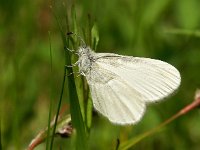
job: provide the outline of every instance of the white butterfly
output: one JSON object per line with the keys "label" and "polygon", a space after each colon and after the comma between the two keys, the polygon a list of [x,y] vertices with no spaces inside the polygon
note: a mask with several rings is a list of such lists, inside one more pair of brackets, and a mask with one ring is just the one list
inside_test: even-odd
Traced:
{"label": "white butterfly", "polygon": [[88,47],[79,47],[78,52],[79,58],[77,64],[78,64],[80,73],[85,76],[90,88],[92,98],[93,102],[94,108],[104,116],[108,118],[113,123],[122,125],[129,124],[134,124],[138,122],[144,114],[146,107],[146,103],[159,101],[169,95],[175,90],[179,87],[181,80],[180,73],[176,68],[169,64],[165,62],[148,58],[142,58],[129,56],[125,56],[109,53],[96,53]]}

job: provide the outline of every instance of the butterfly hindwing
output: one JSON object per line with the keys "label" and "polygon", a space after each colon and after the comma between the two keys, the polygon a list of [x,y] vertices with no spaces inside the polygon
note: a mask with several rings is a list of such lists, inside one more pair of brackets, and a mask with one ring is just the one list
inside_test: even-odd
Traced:
{"label": "butterfly hindwing", "polygon": [[141,98],[139,94],[123,81],[117,77],[113,74],[112,75],[111,73],[112,77],[107,73],[107,75],[103,74],[100,72],[97,73],[98,70],[93,69],[95,76],[100,79],[102,79],[98,81],[96,80],[89,81],[90,84],[89,84],[94,106],[96,110],[108,118],[111,122],[119,124],[133,124],[139,121],[143,115],[145,110],[145,103],[139,99],[141,99]]}

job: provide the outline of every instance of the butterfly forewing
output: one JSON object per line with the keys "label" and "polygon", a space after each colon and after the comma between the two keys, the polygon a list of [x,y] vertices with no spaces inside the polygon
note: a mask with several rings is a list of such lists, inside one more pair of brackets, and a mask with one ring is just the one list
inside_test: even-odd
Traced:
{"label": "butterfly forewing", "polygon": [[132,88],[132,90],[136,91],[142,96],[141,99],[143,101],[148,102],[160,100],[169,95],[175,90],[177,89],[180,84],[180,75],[176,68],[169,64],[163,61],[146,58],[138,58],[127,56],[128,57],[124,56],[119,57],[113,56],[115,57],[103,57],[94,62],[98,64],[99,68],[103,68],[105,70],[110,70],[116,76],[117,76]]}

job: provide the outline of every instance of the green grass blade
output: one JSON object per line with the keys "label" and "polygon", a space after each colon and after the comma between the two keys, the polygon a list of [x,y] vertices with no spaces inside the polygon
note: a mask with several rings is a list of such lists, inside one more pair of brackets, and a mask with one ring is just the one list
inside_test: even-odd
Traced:
{"label": "green grass blade", "polygon": [[[89,89],[88,92],[87,100],[86,109],[86,122],[88,131],[89,131],[92,123],[92,110],[93,112],[92,102],[91,95],[89,93]],[[92,31],[88,33],[92,35],[90,36],[91,38],[92,43],[91,43],[92,45],[91,46],[93,50],[96,50],[99,40],[99,34],[98,29],[96,24],[94,24],[91,30]],[[91,26],[87,27],[90,28],[90,27]],[[88,21],[90,22],[90,20]],[[92,23],[88,23],[90,24]]]}
{"label": "green grass blade", "polygon": [[[72,122],[73,127],[75,127],[77,132],[76,147],[78,149],[86,149],[87,147],[87,143],[86,138],[87,138],[84,121],[83,118],[84,114],[81,113],[81,107],[78,98],[77,91],[75,83],[74,76],[70,75],[72,76],[68,76],[69,97],[70,105],[70,110],[71,114]],[[76,20],[76,16],[75,7],[72,7],[72,13],[73,25],[73,29],[75,33],[78,31],[77,26]],[[66,64],[71,64],[71,60],[69,51],[67,51],[66,54]],[[69,47],[69,45],[67,45],[67,43],[65,39],[65,35],[63,33],[62,36],[64,44],[65,45]],[[67,68],[69,74],[73,72],[72,68],[67,67],[69,68]],[[77,41],[74,46],[73,44],[73,47],[77,47]],[[85,112],[83,111],[82,111],[83,113]]]}
{"label": "green grass blade", "polygon": [[[73,128],[77,129],[76,130],[76,149],[80,150],[84,149],[85,150],[87,146],[86,137],[87,137],[86,134],[85,126],[81,112],[80,106],[78,98],[77,93],[75,82],[73,75],[69,75],[68,77],[67,75],[68,93],[69,93],[68,96],[70,104],[70,108],[72,123]],[[59,28],[64,46],[71,48],[69,45],[69,40],[66,40],[66,36],[61,24],[57,16],[55,15],[56,20]],[[65,65],[71,65],[71,52],[67,51],[65,51]],[[63,93],[64,85],[64,81],[67,74],[72,74],[73,72],[72,68],[70,67],[66,67],[64,73],[63,86],[62,91]],[[67,24],[66,26],[70,28],[68,19],[67,21],[66,19]],[[74,48],[75,46],[76,42],[73,46]],[[61,96],[60,100],[61,102],[61,98],[62,98]],[[76,30],[76,29],[77,28],[73,29]],[[53,128],[55,129],[55,127]],[[54,131],[55,134],[55,130]],[[67,17],[66,18],[67,20]],[[61,95],[62,97],[62,94]]]}
{"label": "green grass blade", "polygon": [[200,31],[199,30],[195,30],[181,29],[166,29],[165,32],[166,33],[180,35],[192,36],[196,37],[200,37]]}
{"label": "green grass blade", "polygon": [[[52,111],[52,109],[53,101],[52,94],[51,94],[50,103],[49,113],[48,120],[48,126],[47,135],[46,146],[46,150],[49,150],[49,143],[51,138],[49,137],[51,137],[50,134],[50,126],[52,113],[51,115]],[[51,75],[53,75],[52,64],[52,51],[51,46],[50,31],[49,33],[49,37],[50,47],[49,52],[50,50],[50,63],[51,71]],[[51,89],[50,92],[51,93],[54,93],[52,92],[53,90],[53,84],[52,86],[53,82],[52,84],[53,79],[51,77],[50,86]]]}
{"label": "green grass blade", "polygon": [[[63,95],[64,91],[64,87],[66,78],[66,69],[64,69],[64,75],[62,84],[60,97],[59,102],[57,107],[57,111],[55,121],[55,126],[54,124],[52,135],[56,134],[55,133],[56,128],[58,119],[58,117],[61,105]],[[54,136],[52,136],[50,148],[52,150],[53,146]]]}
{"label": "green grass blade", "polygon": [[93,50],[96,50],[99,40],[99,35],[98,28],[96,24],[94,24],[91,31],[92,37],[92,46]]}
{"label": "green grass blade", "polygon": [[[58,117],[61,105],[63,95],[64,91],[65,82],[66,78],[66,70],[64,67],[64,72],[62,85],[61,90],[59,101],[58,103],[56,115],[55,119],[55,123],[53,129],[52,135],[56,134],[55,133],[58,119]],[[59,27],[60,31],[62,31],[62,29],[57,17],[54,12],[53,12]],[[52,136],[50,146],[50,150],[54,149],[53,148],[54,136]]]}
{"label": "green grass blade", "polygon": [[[60,98],[60,99],[57,110],[56,119],[55,119],[57,122],[57,119],[61,103],[63,92],[64,91],[65,79],[67,79],[68,95],[68,97],[70,105],[70,110],[72,122],[72,126],[76,129],[76,149],[80,150],[85,149],[83,150],[87,149],[87,142],[86,138],[87,138],[86,130],[83,118],[81,111],[81,107],[79,101],[77,93],[76,85],[75,84],[75,80],[73,75],[65,76],[73,73],[73,69],[70,67],[65,67],[64,71],[64,75]],[[67,27],[67,32],[69,32],[69,29],[73,29],[72,32],[77,31],[76,17],[74,8],[72,8],[72,16],[73,17],[69,18],[73,20],[71,21],[68,20],[68,16],[66,14],[66,24],[64,25],[63,26],[62,22],[58,16],[53,12],[57,22],[64,46],[69,48],[72,49],[76,48],[76,44],[79,44],[71,38],[66,40],[66,34],[63,29]],[[71,52],[65,50],[65,65],[71,65]],[[52,136],[51,146],[51,150],[53,146],[53,140],[54,138]],[[73,23],[73,28],[70,27],[69,22],[74,22]],[[56,128],[56,124],[55,124],[52,135],[53,133],[54,135]],[[70,47],[69,42],[70,39],[72,43],[72,47]]]}
{"label": "green grass blade", "polygon": [[[81,111],[83,118],[84,122],[85,120],[85,109],[84,105],[85,99],[85,94],[84,96],[85,91],[83,83],[83,77],[81,76],[78,78],[75,77],[75,83],[77,88],[78,86],[77,91],[77,93],[79,101],[79,103]],[[73,32],[79,35],[77,22],[76,19],[76,13],[75,8],[76,7],[72,6],[71,14],[72,22],[72,26]],[[80,45],[78,44],[82,44],[84,43],[79,43],[80,41],[81,40],[76,37],[78,36],[74,36],[73,40],[73,44],[72,45],[73,49],[77,49]],[[71,61],[71,62],[75,62],[77,61],[77,57],[76,57],[73,55],[72,54]],[[73,70],[73,72],[78,72],[78,67],[74,67]]]}
{"label": "green grass blade", "polygon": [[86,122],[88,131],[90,131],[90,130],[92,123],[92,113],[93,109],[92,105],[93,107],[92,102],[91,96],[89,93],[89,98],[88,98],[86,110],[87,110],[86,113]]}

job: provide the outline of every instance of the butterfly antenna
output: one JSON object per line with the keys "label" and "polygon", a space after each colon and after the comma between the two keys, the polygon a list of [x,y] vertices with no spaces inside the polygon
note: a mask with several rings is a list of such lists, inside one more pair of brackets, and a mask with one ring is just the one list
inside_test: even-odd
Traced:
{"label": "butterfly antenna", "polygon": [[77,35],[77,34],[72,32],[68,32],[67,35],[72,35],[73,34],[80,40],[82,44],[81,44],[83,48],[86,48],[87,46],[85,42],[81,36]]}

